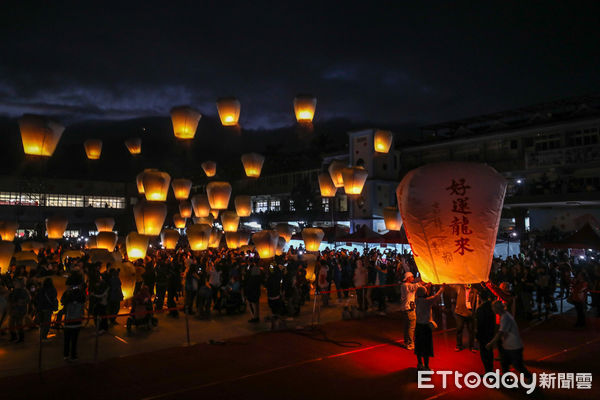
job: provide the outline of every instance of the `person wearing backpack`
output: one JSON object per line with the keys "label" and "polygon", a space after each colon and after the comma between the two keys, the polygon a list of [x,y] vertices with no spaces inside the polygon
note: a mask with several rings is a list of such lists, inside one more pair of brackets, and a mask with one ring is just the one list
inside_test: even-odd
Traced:
{"label": "person wearing backpack", "polygon": [[50,327],[52,315],[53,312],[58,310],[58,305],[57,292],[50,277],[46,277],[43,282],[42,288],[37,294],[37,310],[40,329],[40,336],[42,341],[46,341],[48,338],[48,334]]}
{"label": "person wearing backpack", "polygon": [[85,293],[80,285],[73,285],[67,289],[61,298],[61,302],[65,310],[64,337],[64,351],[63,353],[65,361],[69,360],[74,361],[78,359],[77,350],[78,337],[82,326],[82,321],[84,306],[86,299]]}

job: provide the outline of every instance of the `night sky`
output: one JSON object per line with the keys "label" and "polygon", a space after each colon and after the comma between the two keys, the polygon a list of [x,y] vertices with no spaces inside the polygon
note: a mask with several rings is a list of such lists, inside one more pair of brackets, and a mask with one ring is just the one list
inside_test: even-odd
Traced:
{"label": "night sky", "polygon": [[298,93],[312,93],[318,97],[316,123],[337,118],[386,124],[427,124],[599,91],[600,87],[600,2],[510,2],[368,2],[259,2],[255,1],[183,2],[95,2],[96,7],[86,2],[56,2],[43,6],[16,0],[10,5],[3,3],[0,19],[0,115],[15,117],[27,112],[55,115],[67,123],[91,119],[118,119],[167,114],[172,105],[190,104],[208,116],[216,116],[215,98],[236,95],[242,103],[241,124],[246,128],[274,128],[293,124],[292,99]]}

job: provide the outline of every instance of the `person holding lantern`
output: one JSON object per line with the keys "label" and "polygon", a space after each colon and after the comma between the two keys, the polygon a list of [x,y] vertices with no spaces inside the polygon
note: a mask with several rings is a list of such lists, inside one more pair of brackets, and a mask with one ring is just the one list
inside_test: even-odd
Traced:
{"label": "person holding lantern", "polygon": [[417,370],[430,370],[429,365],[429,358],[434,356],[433,349],[432,322],[431,308],[441,295],[445,285],[444,283],[434,295],[428,296],[426,287],[422,286],[416,289],[415,308],[416,319],[415,334],[415,341],[414,352],[418,360]]}

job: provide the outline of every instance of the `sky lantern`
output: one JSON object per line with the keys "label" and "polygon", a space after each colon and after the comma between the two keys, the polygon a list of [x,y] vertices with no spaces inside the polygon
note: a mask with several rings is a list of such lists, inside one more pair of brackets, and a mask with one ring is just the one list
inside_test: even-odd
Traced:
{"label": "sky lantern", "polygon": [[251,215],[252,211],[251,197],[247,195],[237,195],[234,199],[234,201],[236,212],[239,217],[248,217]]}
{"label": "sky lantern", "polygon": [[162,229],[167,213],[167,207],[165,203],[141,201],[133,207],[134,215],[138,233],[143,235],[152,236],[158,236]]}
{"label": "sky lantern", "polygon": [[136,232],[130,232],[126,238],[126,247],[128,259],[132,261],[145,258],[148,246],[149,241],[149,237],[144,235],[139,234]]}
{"label": "sky lantern", "polygon": [[225,236],[228,249],[236,249],[240,247],[239,242],[239,237],[238,232],[225,232]]}
{"label": "sky lantern", "polygon": [[46,218],[46,226],[47,234],[49,239],[62,239],[65,231],[68,224],[68,221],[66,217],[58,215]]}
{"label": "sky lantern", "polygon": [[210,213],[208,216],[204,217],[194,217],[193,220],[194,224],[207,224],[211,226],[214,224],[214,218]]}
{"label": "sky lantern", "polygon": [[124,141],[126,147],[130,153],[132,155],[136,155],[141,154],[141,150],[142,142],[141,138],[135,137],[137,138],[130,138]]}
{"label": "sky lantern", "polygon": [[166,201],[171,178],[169,174],[165,172],[156,170],[148,170],[143,173],[142,180],[146,200],[151,201]]}
{"label": "sky lantern", "polygon": [[10,262],[14,253],[15,246],[12,242],[6,241],[0,241],[0,274],[3,274],[7,272],[10,265]]}
{"label": "sky lantern", "polygon": [[96,237],[96,248],[109,250],[109,252],[113,252],[115,247],[117,243],[117,236],[115,232],[103,231],[105,232],[99,232]]}
{"label": "sky lantern", "polygon": [[208,200],[208,196],[203,194],[197,194],[191,197],[191,202],[193,209],[195,217],[207,217],[210,213],[211,207]]}
{"label": "sky lantern", "polygon": [[322,197],[335,197],[337,189],[333,182],[329,173],[324,172],[318,175],[318,179],[320,191]]}
{"label": "sky lantern", "polygon": [[273,230],[263,230],[252,235],[252,240],[256,249],[258,252],[261,259],[270,259],[274,257],[276,252],[279,236],[280,236],[278,232]]}
{"label": "sky lantern", "polygon": [[27,241],[22,243],[21,244],[21,248],[22,252],[31,251],[32,251],[36,254],[38,254],[39,250],[43,248],[43,244],[39,242],[35,241]]}
{"label": "sky lantern", "polygon": [[256,178],[260,177],[261,171],[264,163],[265,157],[257,153],[246,153],[241,156],[241,160],[243,164],[245,170],[246,176],[252,178]]}
{"label": "sky lantern", "polygon": [[186,224],[186,218],[183,217],[179,214],[174,214],[173,217],[173,223],[175,227],[176,228],[181,229],[185,228]]}
{"label": "sky lantern", "polygon": [[216,174],[216,170],[217,166],[216,162],[212,161],[206,161],[201,164],[201,166],[207,177],[214,177]]}
{"label": "sky lantern", "polygon": [[217,100],[217,108],[220,119],[223,126],[234,126],[238,124],[240,114],[240,110],[241,106],[239,100],[234,97],[225,97]]}
{"label": "sky lantern", "polygon": [[99,217],[101,218],[96,218],[95,222],[97,229],[98,232],[110,232],[114,229],[115,222],[114,218],[110,217]]}
{"label": "sky lantern", "polygon": [[65,128],[63,125],[52,119],[43,116],[31,114],[25,114],[19,120],[19,124],[23,146],[25,154],[43,156],[49,157],[53,154]]}
{"label": "sky lantern", "polygon": [[171,184],[176,200],[186,200],[189,196],[192,184],[191,180],[183,178],[179,178],[173,180]]}
{"label": "sky lantern", "polygon": [[129,262],[123,262],[118,265],[119,270],[119,277],[122,283],[122,289],[124,300],[129,300],[133,298],[134,293],[137,280],[137,272],[135,266]]}
{"label": "sky lantern", "polygon": [[223,234],[219,229],[213,228],[210,235],[208,247],[213,248],[218,248],[220,245],[221,240]]}
{"label": "sky lantern", "polygon": [[90,236],[87,241],[86,244],[86,248],[89,249],[94,249],[98,248],[97,245],[97,240],[96,236]]}
{"label": "sky lantern", "polygon": [[391,147],[393,139],[393,136],[392,132],[384,130],[377,130],[374,135],[374,148],[375,152],[382,153],[388,153]]}
{"label": "sky lantern", "polygon": [[96,160],[100,158],[102,150],[102,140],[96,139],[89,139],[84,142],[84,147],[86,154],[87,158],[91,160]]}
{"label": "sky lantern", "polygon": [[344,186],[343,178],[342,174],[342,170],[347,167],[346,163],[338,160],[334,160],[330,165],[328,169],[330,176],[335,187],[339,188]]}
{"label": "sky lantern", "polygon": [[191,249],[195,251],[199,251],[206,250],[208,247],[212,230],[211,226],[207,224],[194,224],[187,228],[186,232],[188,239],[189,244]]}
{"label": "sky lantern", "polygon": [[344,184],[344,189],[346,194],[352,196],[357,196],[361,194],[363,188],[365,183],[368,176],[368,172],[364,168],[360,167],[348,167],[341,170]]}
{"label": "sky lantern", "polygon": [[232,190],[231,185],[227,182],[217,181],[208,183],[206,188],[208,199],[211,209],[218,210],[227,210]]}
{"label": "sky lantern", "polygon": [[477,283],[488,279],[507,183],[505,179],[492,168],[483,164],[463,162],[446,162],[426,165],[411,171],[402,179],[396,191],[399,207],[407,237],[423,280],[436,284],[445,283]]}
{"label": "sky lantern", "polygon": [[275,226],[275,229],[279,234],[281,236],[288,242],[290,241],[294,232],[294,227],[286,223],[280,223]]}
{"label": "sky lantern", "polygon": [[210,212],[211,215],[214,219],[215,221],[219,216],[219,211],[221,210],[211,209]]}
{"label": "sky lantern", "polygon": [[324,236],[324,231],[319,228],[304,228],[302,232],[302,236],[304,241],[305,247],[307,251],[314,251],[314,252],[318,251],[322,240]]}
{"label": "sky lantern", "polygon": [[298,123],[311,123],[314,117],[316,106],[317,100],[315,96],[309,95],[299,95],[294,98],[294,110],[296,118]]}
{"label": "sky lantern", "polygon": [[13,241],[16,234],[16,232],[18,228],[18,223],[15,221],[0,221],[0,237],[2,241]]}
{"label": "sky lantern", "polygon": [[286,239],[279,235],[275,253],[277,256],[281,256],[285,247],[286,243]]}
{"label": "sky lantern", "polygon": [[232,211],[226,211],[221,214],[221,220],[224,232],[234,232],[238,230],[239,222],[240,217],[234,212]]}
{"label": "sky lantern", "polygon": [[238,244],[240,247],[243,246],[247,246],[249,242],[250,238],[250,234],[247,232],[242,231],[238,231],[237,234]]}
{"label": "sky lantern", "polygon": [[198,123],[202,116],[200,112],[188,106],[179,106],[171,109],[171,116],[174,134],[179,139],[193,139],[196,133]]}
{"label": "sky lantern", "polygon": [[397,207],[385,207],[383,210],[383,216],[385,225],[387,230],[394,231],[400,231],[402,226],[402,219],[399,211]]}
{"label": "sky lantern", "polygon": [[191,202],[186,200],[182,200],[179,204],[179,213],[181,217],[186,218],[190,218],[192,215],[193,210]]}
{"label": "sky lantern", "polygon": [[171,250],[175,249],[177,244],[179,240],[180,235],[179,232],[173,229],[164,229],[161,234],[161,240],[162,244],[166,249]]}

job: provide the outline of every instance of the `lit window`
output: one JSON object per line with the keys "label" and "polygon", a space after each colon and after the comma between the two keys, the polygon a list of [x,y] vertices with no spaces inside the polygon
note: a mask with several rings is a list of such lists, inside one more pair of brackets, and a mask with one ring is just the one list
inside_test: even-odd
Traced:
{"label": "lit window", "polygon": [[255,202],[255,212],[264,212],[268,211],[268,202],[265,200],[259,200]]}
{"label": "lit window", "polygon": [[289,210],[291,211],[295,211],[294,202],[294,200],[289,200]]}
{"label": "lit window", "polygon": [[322,210],[325,212],[329,212],[329,198],[322,198]]}
{"label": "lit window", "polygon": [[273,211],[280,211],[280,200],[276,199],[278,200],[271,200],[270,203],[270,210]]}

